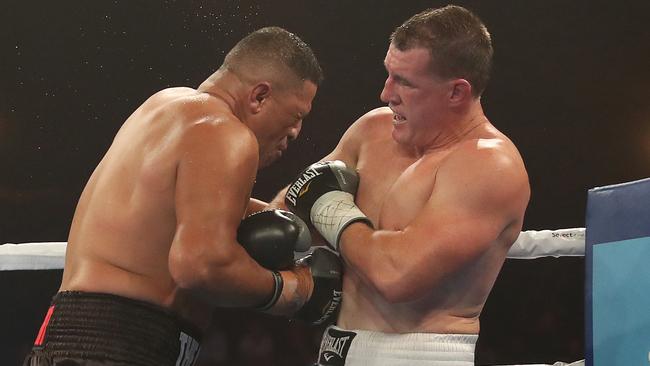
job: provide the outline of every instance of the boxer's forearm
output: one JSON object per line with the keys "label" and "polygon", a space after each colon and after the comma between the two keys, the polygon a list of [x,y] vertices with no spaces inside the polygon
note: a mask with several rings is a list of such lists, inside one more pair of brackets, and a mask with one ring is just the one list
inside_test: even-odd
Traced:
{"label": "boxer's forearm", "polygon": [[170,254],[170,272],[176,285],[213,306],[226,307],[252,307],[259,306],[269,297],[273,290],[273,275],[254,261],[238,243],[226,244],[221,240],[218,248],[203,250],[198,249],[187,251],[181,255]]}
{"label": "boxer's forearm", "polygon": [[258,199],[252,198],[250,198],[249,201],[246,211],[245,215],[248,216],[256,212],[262,211],[268,209],[269,205],[269,203],[267,203]]}
{"label": "boxer's forearm", "polygon": [[273,198],[269,204],[269,208],[276,209],[288,210],[288,209],[284,201],[285,196],[288,189],[288,186],[278,192],[274,198]]}
{"label": "boxer's forearm", "polygon": [[212,304],[221,307],[237,307],[252,308],[257,307],[266,302],[273,292],[273,277],[271,272],[258,266],[257,264],[233,263],[227,266],[223,266],[213,271],[213,277],[221,278],[214,282],[208,282],[204,283],[205,287],[209,292],[212,300]]}
{"label": "boxer's forearm", "polygon": [[403,231],[374,230],[364,223],[356,223],[349,226],[342,234],[339,249],[341,255],[346,264],[346,270],[351,270],[367,284],[373,288],[389,302],[403,302],[418,297],[419,287],[423,282],[414,275],[418,271],[413,261],[413,257],[406,247],[409,243]]}

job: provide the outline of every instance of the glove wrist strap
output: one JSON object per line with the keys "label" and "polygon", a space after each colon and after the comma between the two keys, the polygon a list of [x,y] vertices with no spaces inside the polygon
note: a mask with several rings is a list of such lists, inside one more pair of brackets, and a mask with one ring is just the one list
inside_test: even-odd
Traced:
{"label": "glove wrist strap", "polygon": [[261,311],[266,311],[273,307],[277,302],[281,296],[284,285],[283,279],[281,275],[278,271],[272,271],[274,283],[272,296],[264,305],[256,307],[256,310]]}
{"label": "glove wrist strap", "polygon": [[310,219],[314,226],[334,249],[338,251],[338,244],[342,231],[351,224],[358,221],[363,221],[372,227],[371,222],[362,211],[358,208],[354,202],[354,196],[350,193],[342,191],[330,191],[317,199],[310,212]]}

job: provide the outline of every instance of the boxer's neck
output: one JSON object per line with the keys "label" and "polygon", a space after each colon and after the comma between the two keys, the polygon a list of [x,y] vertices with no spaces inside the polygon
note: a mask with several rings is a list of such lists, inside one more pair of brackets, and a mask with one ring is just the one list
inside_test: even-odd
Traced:
{"label": "boxer's neck", "polygon": [[428,138],[423,144],[413,147],[413,152],[417,157],[421,157],[427,153],[447,148],[461,141],[479,126],[489,122],[485,116],[479,98],[466,107],[461,110],[450,110],[445,117],[436,123],[432,123],[430,128],[426,132]]}
{"label": "boxer's neck", "polygon": [[221,70],[217,70],[217,71],[202,83],[201,83],[197,89],[198,92],[209,94],[214,97],[222,101],[227,106],[231,113],[241,120],[244,115],[243,110],[243,106],[241,102],[245,99],[245,86],[239,77],[233,73]]}

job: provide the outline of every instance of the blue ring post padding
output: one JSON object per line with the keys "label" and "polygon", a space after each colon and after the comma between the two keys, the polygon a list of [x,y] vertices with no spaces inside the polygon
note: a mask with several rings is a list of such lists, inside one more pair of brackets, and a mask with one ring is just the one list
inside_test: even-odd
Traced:
{"label": "blue ring post padding", "polygon": [[585,343],[586,366],[650,365],[650,178],[638,181],[591,189],[588,193],[586,224]]}

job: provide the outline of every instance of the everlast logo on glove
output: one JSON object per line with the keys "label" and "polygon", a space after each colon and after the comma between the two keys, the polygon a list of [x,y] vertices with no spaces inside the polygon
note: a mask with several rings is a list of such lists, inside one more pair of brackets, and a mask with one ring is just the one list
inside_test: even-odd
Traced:
{"label": "everlast logo on glove", "polygon": [[356,335],[356,332],[344,331],[330,327],[327,328],[322,340],[319,355],[318,366],[342,366],[345,364],[345,360],[352,341]]}
{"label": "everlast logo on glove", "polygon": [[332,299],[326,309],[324,309],[322,317],[314,322],[313,323],[317,325],[322,323],[329,319],[336,310],[337,310],[341,300],[342,291],[338,291],[334,289],[332,292]]}
{"label": "everlast logo on glove", "polygon": [[307,302],[303,306],[295,316],[295,318],[303,320],[311,324],[321,324],[326,321],[334,318],[341,302],[342,292],[342,264],[340,259],[336,253],[324,248],[320,247],[315,249],[312,253],[298,260],[295,264],[308,266],[311,272],[314,282],[312,294]]}
{"label": "everlast logo on glove", "polygon": [[181,331],[179,339],[180,345],[180,350],[176,364],[178,366],[191,366],[195,363],[198,358],[200,347],[199,342],[195,339],[187,334]]}
{"label": "everlast logo on glove", "polygon": [[[315,170],[315,166],[306,170],[294,183],[288,190],[285,198],[291,202],[295,206],[298,197],[305,193],[301,191],[301,188],[312,179],[317,176],[324,174]],[[308,189],[308,185],[305,188],[306,191]]]}
{"label": "everlast logo on glove", "polygon": [[350,224],[357,221],[362,221],[372,227],[372,223],[356,205],[354,199],[359,183],[359,177],[356,171],[346,166],[345,162],[338,160],[316,163],[311,165],[300,173],[287,190],[285,197],[285,203],[288,209],[308,224],[312,224],[317,231],[321,234],[331,248],[337,251],[341,232]]}

